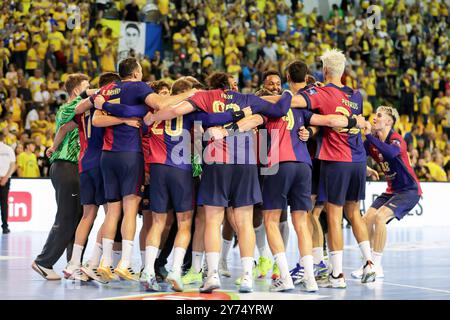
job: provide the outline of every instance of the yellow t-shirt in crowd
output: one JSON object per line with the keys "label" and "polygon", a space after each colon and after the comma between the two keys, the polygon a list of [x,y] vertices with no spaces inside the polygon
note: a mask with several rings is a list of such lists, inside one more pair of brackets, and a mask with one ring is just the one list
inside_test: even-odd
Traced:
{"label": "yellow t-shirt in crowd", "polygon": [[431,175],[434,181],[438,181],[443,182],[447,181],[447,176],[445,172],[442,167],[441,167],[437,164],[433,162],[429,162],[425,165],[429,168],[430,172]]}
{"label": "yellow t-shirt in crowd", "polygon": [[53,44],[55,49],[55,51],[60,51],[62,48],[62,46],[65,41],[65,39],[62,33],[58,31],[56,31],[48,34],[48,36],[49,44]]}
{"label": "yellow t-shirt in crowd", "polygon": [[168,15],[169,11],[169,0],[158,0],[158,7],[160,12],[163,16]]}
{"label": "yellow t-shirt in crowd", "polygon": [[42,83],[45,83],[45,80],[42,78],[36,78],[33,76],[31,76],[28,80],[28,85],[30,90],[33,95],[33,97],[36,92],[40,91],[40,87]]}
{"label": "yellow t-shirt in crowd", "polygon": [[32,153],[23,152],[18,155],[17,160],[17,165],[19,169],[21,169],[22,173],[21,177],[30,178],[40,177],[40,173],[37,160],[36,155]]}
{"label": "yellow t-shirt in crowd", "polygon": [[29,70],[34,70],[38,68],[38,61],[39,57],[37,51],[33,48],[31,48],[27,53],[27,59],[25,68]]}
{"label": "yellow t-shirt in crowd", "polygon": [[430,113],[431,105],[431,98],[429,96],[425,96],[422,98],[421,109],[421,113],[425,115],[428,115]]}

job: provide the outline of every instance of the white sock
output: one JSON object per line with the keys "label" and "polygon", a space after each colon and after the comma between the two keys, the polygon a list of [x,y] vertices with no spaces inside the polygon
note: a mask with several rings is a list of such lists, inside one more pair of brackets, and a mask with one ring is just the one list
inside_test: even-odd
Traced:
{"label": "white sock", "polygon": [[81,257],[83,250],[84,246],[79,246],[81,245],[74,244],[71,258],[70,262],[74,264],[79,265],[81,264]]}
{"label": "white sock", "polygon": [[158,259],[160,255],[162,250],[160,249],[159,248],[157,254],[156,258]]}
{"label": "white sock", "polygon": [[280,276],[283,280],[284,279],[289,276],[289,269],[287,260],[285,252],[281,252],[274,255],[274,259],[278,266],[280,271]]}
{"label": "white sock", "polygon": [[365,260],[366,261],[371,260],[369,261],[373,261],[371,252],[370,243],[369,241],[363,241],[358,244],[362,254]]}
{"label": "white sock", "polygon": [[287,249],[287,248],[289,240],[289,234],[290,230],[289,229],[289,225],[288,221],[282,221],[284,222],[280,222],[279,228],[281,233],[285,249],[286,251]]}
{"label": "white sock", "polygon": [[173,263],[172,267],[172,271],[176,273],[181,273],[181,269],[183,262],[183,261],[186,251],[187,250],[181,247],[175,247],[174,250]]}
{"label": "white sock", "polygon": [[153,246],[147,246],[145,252],[145,272],[151,275],[155,275],[155,270],[154,265],[155,267],[155,262],[158,252],[158,248]]}
{"label": "white sock", "polygon": [[208,270],[208,277],[213,275],[217,275],[218,273],[218,269],[220,253],[218,252],[207,252],[206,254],[206,258]]}
{"label": "white sock", "polygon": [[113,248],[114,240],[105,238],[102,239],[103,254],[102,258],[104,266],[111,266],[113,261]]}
{"label": "white sock", "polygon": [[144,266],[145,266],[145,250],[140,250],[141,261],[141,265]]}
{"label": "white sock", "polygon": [[131,240],[122,240],[122,252],[121,267],[126,269],[130,267],[132,265],[131,264],[133,253],[134,242]]}
{"label": "white sock", "polygon": [[255,228],[254,228],[256,240],[256,246],[257,246],[260,257],[270,257],[270,253],[268,250],[266,243],[266,235],[265,228],[263,223],[261,223],[261,225]]}
{"label": "white sock", "polygon": [[343,264],[343,251],[341,250],[337,251],[330,251],[330,261],[332,265],[332,274],[334,277],[338,277],[342,272],[343,268],[342,262]]}
{"label": "white sock", "polygon": [[323,249],[323,247],[317,247],[312,249],[312,253],[314,261],[314,264],[318,264],[322,261],[324,260]]}
{"label": "white sock", "polygon": [[252,276],[253,267],[254,263],[254,258],[252,257],[243,257],[241,258],[241,262],[243,269],[243,276],[247,276],[248,275]]}
{"label": "white sock", "polygon": [[223,239],[222,243],[222,247],[220,257],[220,261],[227,261],[227,258],[230,250],[232,246],[232,240],[229,240]]}
{"label": "white sock", "polygon": [[304,276],[307,280],[308,279],[314,278],[314,276],[313,255],[307,255],[301,258],[304,269]]}
{"label": "white sock", "polygon": [[203,252],[199,252],[193,251],[192,254],[192,267],[195,273],[199,273],[200,272],[202,268]]}
{"label": "white sock", "polygon": [[113,262],[112,266],[115,267],[117,267],[120,261],[122,255],[122,251],[113,250]]}
{"label": "white sock", "polygon": [[376,267],[381,267],[381,264],[383,253],[381,253],[373,251],[372,253],[374,261],[373,262]]}
{"label": "white sock", "polygon": [[97,267],[99,264],[102,253],[102,245],[99,243],[95,243],[92,254],[88,262],[90,266]]}

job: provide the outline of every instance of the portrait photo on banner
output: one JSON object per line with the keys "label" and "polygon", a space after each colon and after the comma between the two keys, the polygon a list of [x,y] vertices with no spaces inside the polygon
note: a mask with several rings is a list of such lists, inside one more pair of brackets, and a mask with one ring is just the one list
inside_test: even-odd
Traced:
{"label": "portrait photo on banner", "polygon": [[146,32],[145,23],[127,22],[121,22],[121,37],[119,42],[118,55],[118,62],[128,57],[131,49],[133,49],[137,57],[138,55],[143,56],[145,52]]}

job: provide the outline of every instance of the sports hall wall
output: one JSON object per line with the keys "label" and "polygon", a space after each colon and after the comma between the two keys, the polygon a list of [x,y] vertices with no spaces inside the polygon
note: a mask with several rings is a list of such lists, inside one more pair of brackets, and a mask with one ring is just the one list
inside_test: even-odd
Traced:
{"label": "sports hall wall", "polygon": [[[54,196],[54,191],[50,179],[13,179],[11,185],[11,191],[9,195],[9,219],[11,228],[14,232],[19,231],[48,231],[53,224],[56,211],[56,204]],[[392,227],[398,226],[407,227],[434,226],[450,226],[450,183],[428,182],[422,182],[423,196],[419,203],[399,225],[396,220],[391,223]],[[386,190],[386,182],[367,182],[366,195],[366,199],[361,204],[361,210],[364,212],[369,208],[375,198]],[[98,231],[99,223],[104,219],[97,219],[93,229]],[[102,218],[104,213],[101,208],[98,213]]]}

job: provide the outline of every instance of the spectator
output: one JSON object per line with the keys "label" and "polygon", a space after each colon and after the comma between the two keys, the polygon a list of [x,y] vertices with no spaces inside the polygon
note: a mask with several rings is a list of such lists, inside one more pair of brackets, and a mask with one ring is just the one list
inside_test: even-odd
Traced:
{"label": "spectator", "polygon": [[17,158],[17,166],[18,176],[24,178],[33,178],[40,177],[40,173],[39,169],[36,155],[34,154],[35,150],[35,146],[33,142],[27,141],[24,145],[24,151],[19,154]]}
{"label": "spectator", "polygon": [[129,21],[139,21],[138,12],[139,14],[139,7],[136,0],[131,0],[131,2],[126,5],[124,9],[123,18],[124,20]]}
{"label": "spectator", "polygon": [[4,135],[0,130],[0,207],[2,224],[2,228],[3,234],[8,234],[10,231],[8,227],[8,197],[10,185],[10,179],[12,175],[16,169],[16,164],[15,166],[16,158],[13,149],[9,146],[4,143]]}

